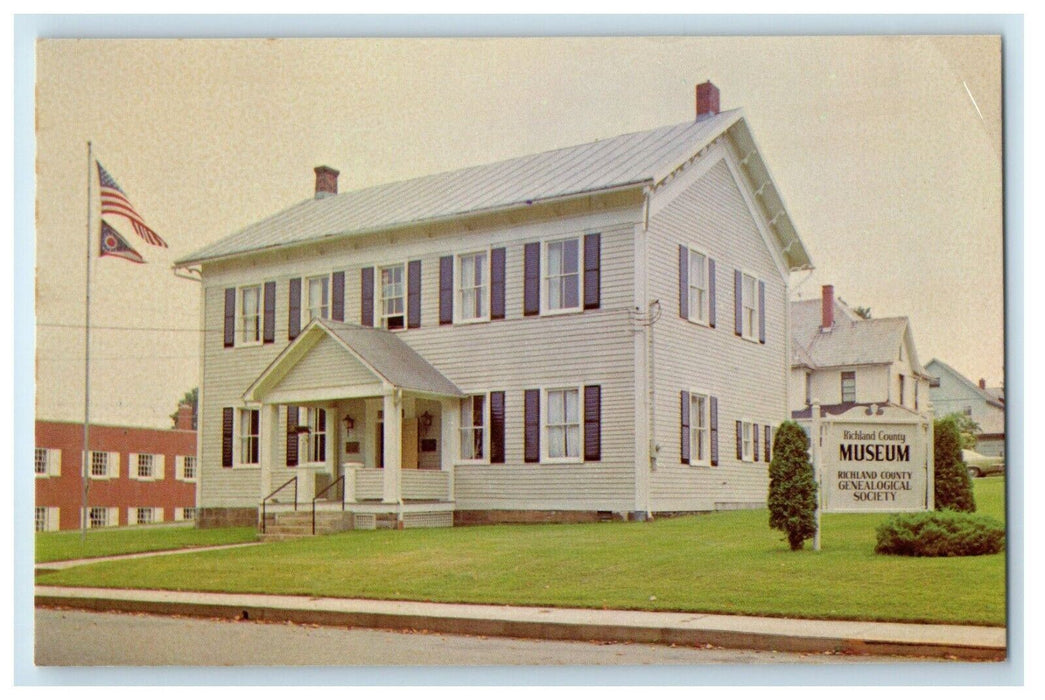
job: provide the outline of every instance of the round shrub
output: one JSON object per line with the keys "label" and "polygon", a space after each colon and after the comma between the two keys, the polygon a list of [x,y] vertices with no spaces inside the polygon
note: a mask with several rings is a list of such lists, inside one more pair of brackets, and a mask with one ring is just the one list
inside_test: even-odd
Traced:
{"label": "round shrub", "polygon": [[934,478],[935,506],[937,510],[947,509],[966,512],[974,512],[976,508],[973,495],[971,482],[966,466],[962,460],[962,439],[960,430],[953,417],[949,416],[934,422]]}
{"label": "round shrub", "polygon": [[947,556],[970,556],[999,553],[1005,547],[1005,529],[1003,524],[991,517],[946,510],[944,511],[911,513],[894,515],[877,527],[877,541],[875,552],[881,554],[934,557]]}
{"label": "round shrub", "polygon": [[815,518],[817,504],[816,497],[817,488],[808,454],[809,441],[801,427],[793,421],[786,421],[779,426],[773,441],[773,451],[769,471],[770,481],[768,499],[771,528],[786,532],[790,548],[794,551],[802,549],[804,541],[813,537],[816,529]]}

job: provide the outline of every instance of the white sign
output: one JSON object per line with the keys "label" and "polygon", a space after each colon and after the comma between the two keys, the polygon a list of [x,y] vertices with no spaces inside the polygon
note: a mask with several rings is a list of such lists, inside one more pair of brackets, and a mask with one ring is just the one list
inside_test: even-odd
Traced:
{"label": "white sign", "polygon": [[820,451],[820,476],[822,512],[903,512],[928,510],[930,506],[929,475],[928,423],[916,421],[892,422],[866,418],[860,421],[850,419],[824,420],[821,424],[823,438]]}

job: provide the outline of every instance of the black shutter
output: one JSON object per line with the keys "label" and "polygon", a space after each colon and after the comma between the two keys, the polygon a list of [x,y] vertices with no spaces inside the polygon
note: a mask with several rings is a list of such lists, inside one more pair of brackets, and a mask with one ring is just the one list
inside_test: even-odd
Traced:
{"label": "black shutter", "polygon": [[295,339],[300,332],[301,310],[301,278],[294,278],[289,281],[288,329],[288,338],[291,340]]}
{"label": "black shutter", "polygon": [[421,324],[421,260],[415,260],[408,263],[407,315],[407,328],[418,328]]}
{"label": "black shutter", "polygon": [[235,318],[236,292],[235,288],[225,288],[225,295],[224,322],[224,347],[233,347],[235,342]]}
{"label": "black shutter", "polygon": [[500,391],[490,392],[490,463],[505,464],[505,391]]}
{"label": "black shutter", "polygon": [[491,320],[505,319],[505,260],[506,248],[493,248],[491,252],[491,291],[490,308]]}
{"label": "black shutter", "polygon": [[264,284],[264,310],[263,343],[274,343],[275,338],[276,282],[271,281]]}
{"label": "black shutter", "polygon": [[366,326],[374,326],[374,267],[361,268],[361,325]]}
{"label": "black shutter", "polygon": [[759,433],[758,424],[753,424],[752,428],[753,438],[753,461],[758,462],[760,458],[759,453]]}
{"label": "black shutter", "polygon": [[222,467],[229,468],[233,466],[233,441],[234,419],[234,409],[230,407],[223,408],[222,431]]}
{"label": "black shutter", "polygon": [[597,385],[584,386],[584,461],[601,461],[601,387]]}
{"label": "black shutter", "polygon": [[540,314],[540,243],[527,243],[524,248],[524,315],[528,316]]}
{"label": "black shutter", "polygon": [[286,466],[296,466],[298,463],[298,435],[296,430],[298,423],[298,414],[299,410],[297,406],[287,406],[287,431],[286,454]]}
{"label": "black shutter", "polygon": [[453,320],[453,267],[454,263],[453,256],[442,256],[440,260],[439,297],[439,321],[440,325],[445,325],[452,324]]}
{"label": "black shutter", "polygon": [[[250,419],[251,434],[260,436],[260,410],[252,410],[248,412]],[[260,440],[250,442],[250,460],[252,464],[260,464]]]}
{"label": "black shutter", "polygon": [[736,452],[738,461],[743,459],[743,444],[742,425],[742,421],[736,421]]}
{"label": "black shutter", "polygon": [[690,396],[688,391],[680,391],[680,410],[681,418],[680,425],[681,445],[680,449],[681,455],[681,463],[688,464],[690,461],[691,448],[690,443],[690,430],[691,426],[690,407]]}
{"label": "black shutter", "polygon": [[525,412],[524,433],[524,461],[528,463],[540,462],[540,390],[531,389],[524,392],[524,408]]}
{"label": "black shutter", "polygon": [[689,319],[688,278],[688,249],[684,246],[679,246],[679,313],[681,318]]}
{"label": "black shutter", "polygon": [[601,234],[597,233],[584,235],[584,309],[596,309],[600,307],[601,263]]}
{"label": "black shutter", "polygon": [[331,302],[331,316],[332,320],[342,322],[345,320],[345,271],[338,271],[333,273],[332,277],[331,290],[332,297]]}
{"label": "black shutter", "polygon": [[715,259],[708,258],[708,316],[709,326],[713,328],[716,326],[716,274]]}
{"label": "black shutter", "polygon": [[759,325],[759,341],[764,344],[766,341],[765,318],[765,286],[764,282],[760,280],[758,283],[758,303]]}
{"label": "black shutter", "polygon": [[772,457],[771,448],[772,430],[770,425],[764,425],[764,458],[767,463],[771,461]]}
{"label": "black shutter", "polygon": [[743,335],[743,312],[742,297],[743,289],[742,274],[740,270],[735,270],[734,288],[735,310],[735,334],[739,336]]}
{"label": "black shutter", "polygon": [[718,438],[718,420],[717,397],[711,396],[709,400],[710,455],[712,466],[717,466],[719,461]]}

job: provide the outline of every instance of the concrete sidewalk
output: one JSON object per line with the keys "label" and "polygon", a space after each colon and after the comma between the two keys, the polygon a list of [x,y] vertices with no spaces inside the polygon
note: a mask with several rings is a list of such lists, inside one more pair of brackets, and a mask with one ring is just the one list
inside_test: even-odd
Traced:
{"label": "concrete sidewalk", "polygon": [[296,596],[58,587],[36,585],[35,605],[105,611],[118,611],[388,629],[416,629],[442,633],[565,640],[652,643],[800,652],[825,652],[1002,660],[1006,654],[1006,632],[1005,628],[946,625],[810,620],[687,613],[550,608],[304,597]]}

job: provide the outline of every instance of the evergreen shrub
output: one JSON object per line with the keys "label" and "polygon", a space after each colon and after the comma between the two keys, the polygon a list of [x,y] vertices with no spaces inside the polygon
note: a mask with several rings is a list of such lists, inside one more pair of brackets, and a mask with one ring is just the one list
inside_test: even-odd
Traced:
{"label": "evergreen shrub", "polygon": [[962,457],[962,438],[960,429],[953,417],[948,416],[934,422],[934,472],[935,506],[938,511],[946,509],[964,512],[974,512],[976,508],[972,488],[972,484]]}
{"label": "evergreen shrub", "polygon": [[967,556],[994,554],[1003,550],[1005,546],[1005,526],[994,518],[962,512],[946,511],[896,514],[877,527],[876,553],[924,557]]}
{"label": "evergreen shrub", "polygon": [[779,426],[773,441],[772,458],[769,467],[770,480],[768,502],[770,517],[770,527],[785,532],[791,551],[802,550],[804,541],[815,536],[815,518],[817,503],[816,497],[817,489],[809,456],[809,441],[801,427],[793,421],[786,421]]}

